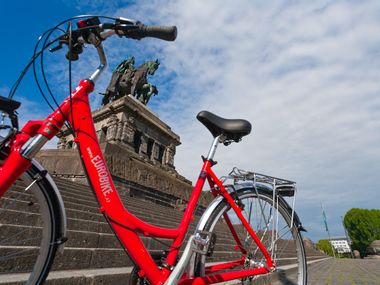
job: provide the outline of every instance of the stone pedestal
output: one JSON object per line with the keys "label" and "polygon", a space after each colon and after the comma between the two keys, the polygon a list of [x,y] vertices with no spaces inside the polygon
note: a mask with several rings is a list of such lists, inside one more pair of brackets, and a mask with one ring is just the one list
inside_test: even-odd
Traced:
{"label": "stone pedestal", "polygon": [[[176,152],[176,148],[180,143],[180,139],[178,135],[173,132],[169,126],[162,121],[151,111],[147,107],[131,96],[125,96],[93,112],[93,118],[100,143],[106,142],[111,144],[115,144],[134,152],[143,158],[154,164],[162,165],[170,170],[175,170],[174,157]],[[76,148],[71,135],[66,129],[59,135],[60,139],[58,145],[58,149],[69,149]]]}

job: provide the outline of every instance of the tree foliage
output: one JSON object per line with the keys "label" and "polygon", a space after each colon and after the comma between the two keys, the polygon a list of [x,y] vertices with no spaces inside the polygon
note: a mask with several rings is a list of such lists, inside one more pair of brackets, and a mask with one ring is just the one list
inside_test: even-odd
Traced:
{"label": "tree foliage", "polygon": [[324,252],[328,255],[330,256],[334,256],[332,246],[328,240],[324,239],[317,241],[316,247],[318,250],[322,250]]}
{"label": "tree foliage", "polygon": [[380,210],[376,210],[374,209],[370,210],[366,209],[353,208],[347,212],[344,218],[344,224],[352,241],[352,245],[353,249],[358,249],[362,257],[365,256],[368,245],[375,240],[380,240]]}

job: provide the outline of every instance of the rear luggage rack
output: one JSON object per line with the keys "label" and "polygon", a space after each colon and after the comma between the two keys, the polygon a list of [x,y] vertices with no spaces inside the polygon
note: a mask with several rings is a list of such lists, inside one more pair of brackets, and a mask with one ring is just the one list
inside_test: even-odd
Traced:
{"label": "rear luggage rack", "polygon": [[[253,187],[258,196],[258,186],[263,186],[267,189],[272,190],[273,196],[272,202],[274,208],[278,210],[278,206],[279,200],[287,201],[290,213],[291,219],[290,227],[293,228],[294,219],[295,215],[298,222],[298,218],[295,212],[295,205],[297,189],[296,186],[296,182],[289,180],[285,179],[253,172],[244,170],[234,167],[230,173],[227,176],[221,177],[221,180],[226,187],[233,193],[242,188]],[[273,226],[272,237],[276,235],[277,228]],[[232,185],[230,184],[226,184],[226,182],[231,180],[233,181]]]}
{"label": "rear luggage rack", "polygon": [[229,180],[233,180],[234,185],[244,184],[245,182],[249,182],[254,184],[259,183],[264,184],[270,186],[275,192],[275,194],[285,197],[294,197],[296,190],[296,182],[281,178],[271,176],[254,172],[244,170],[234,167],[228,175],[221,178],[223,182]]}

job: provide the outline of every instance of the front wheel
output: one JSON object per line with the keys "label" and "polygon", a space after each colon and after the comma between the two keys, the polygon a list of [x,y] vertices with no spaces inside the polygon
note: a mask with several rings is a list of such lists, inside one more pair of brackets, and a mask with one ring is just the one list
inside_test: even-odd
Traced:
{"label": "front wheel", "polygon": [[[35,179],[43,174],[35,167],[33,166],[25,172],[5,194],[0,200],[0,284],[42,284],[46,278],[53,261],[58,246],[57,243],[60,233],[60,215],[57,211],[57,207],[52,190],[44,179]],[[0,167],[7,155],[0,152]]]}
{"label": "front wheel", "polygon": [[[265,188],[246,188],[239,191],[234,198],[240,206],[242,213],[260,239],[275,263],[276,270],[268,274],[248,277],[241,280],[243,284],[292,284],[305,285],[307,281],[307,268],[304,248],[302,238],[296,223],[291,221],[292,215],[284,199],[277,199],[274,204],[272,193]],[[247,268],[265,267],[266,263],[263,255],[229,204],[224,200],[214,210],[202,230],[216,234],[216,241],[214,245],[214,250],[211,256],[196,254],[194,272],[195,276],[205,276],[211,274],[209,265],[219,265],[223,262],[235,261],[244,259],[244,263],[229,270],[240,270]],[[238,236],[239,242],[235,240],[227,224],[226,215],[230,221]]]}

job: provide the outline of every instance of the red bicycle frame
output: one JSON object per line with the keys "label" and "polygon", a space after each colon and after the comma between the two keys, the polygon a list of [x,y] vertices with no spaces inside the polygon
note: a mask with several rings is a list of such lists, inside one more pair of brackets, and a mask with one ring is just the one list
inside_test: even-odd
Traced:
{"label": "red bicycle frame", "polygon": [[[164,284],[176,262],[180,247],[184,240],[189,224],[193,218],[193,212],[203,187],[207,179],[214,196],[221,195],[226,199],[264,255],[269,269],[265,268],[256,268],[219,273],[223,269],[231,269],[244,263],[244,257],[246,253],[238,238],[233,226],[227,215],[224,216],[242,254],[242,258],[232,262],[228,262],[208,267],[206,271],[209,275],[202,277],[182,277],[180,284],[208,284],[267,273],[274,268],[273,260],[243,215],[241,210],[212,170],[212,159],[205,159],[199,176],[179,226],[175,229],[164,228],[152,225],[141,220],[129,212],[124,206],[115,187],[100,148],[92,119],[88,96],[93,90],[93,83],[89,80],[83,80],[72,94],[52,113],[46,119],[38,121],[29,121],[15,137],[10,146],[10,153],[0,170],[0,198],[17,178],[31,166],[31,161],[37,149],[41,148],[44,143],[54,137],[67,119],[74,127],[77,135],[75,139],[79,149],[89,181],[100,205],[99,210],[104,215],[134,263],[141,269],[138,275],[145,276],[153,284]],[[166,264],[161,270],[156,264],[142,242],[139,235],[169,239],[173,240],[171,247],[166,258]]]}

